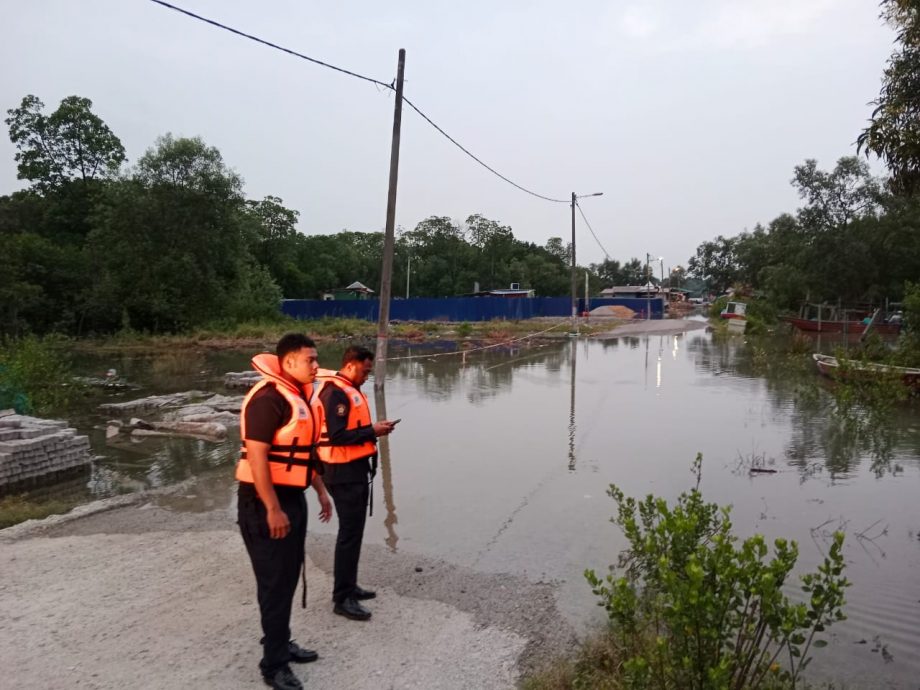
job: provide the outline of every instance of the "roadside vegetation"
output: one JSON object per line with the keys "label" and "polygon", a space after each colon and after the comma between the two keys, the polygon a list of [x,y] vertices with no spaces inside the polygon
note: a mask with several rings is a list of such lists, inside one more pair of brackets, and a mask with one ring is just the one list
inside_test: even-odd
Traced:
{"label": "roadside vegetation", "polygon": [[[565,688],[647,690],[805,688],[804,674],[815,652],[825,646],[828,627],[845,618],[843,609],[848,582],[844,576],[843,533],[834,534],[827,555],[814,572],[793,576],[799,550],[795,542],[777,538],[770,546],[760,534],[742,540],[733,534],[729,508],[706,502],[699,490],[703,460],[699,454],[693,465],[696,484],[672,504],[650,495],[641,500],[626,496],[615,484],[607,490],[618,510],[612,520],[628,539],[628,546],[606,576],[587,569],[585,576],[608,616],[607,630],[587,642],[573,659],[560,661],[542,674],[523,683],[528,690],[561,690]],[[790,598],[788,591],[795,586],[802,594]]]}
{"label": "roadside vegetation", "polygon": [[69,352],[70,341],[60,337],[39,338],[34,335],[21,338],[10,338],[0,341],[0,410],[13,409],[19,413],[42,415],[59,411],[67,407],[80,393],[80,386],[72,379]]}
{"label": "roadside vegetation", "polygon": [[[345,318],[329,318],[306,320],[278,316],[273,318],[233,323],[220,323],[174,334],[160,334],[127,330],[121,330],[109,336],[71,340],[74,349],[93,351],[154,351],[175,348],[196,348],[217,349],[272,346],[285,332],[303,331],[319,342],[350,339],[376,339],[377,324],[367,320]],[[534,339],[562,339],[568,337],[569,319],[541,319],[516,321],[498,320],[476,322],[394,322],[390,324],[389,336],[393,341],[430,342],[450,340],[459,341],[458,347],[471,347],[478,343],[492,344],[533,335]],[[612,319],[595,319],[588,321],[580,320],[579,331],[585,336],[613,329],[619,322]]]}

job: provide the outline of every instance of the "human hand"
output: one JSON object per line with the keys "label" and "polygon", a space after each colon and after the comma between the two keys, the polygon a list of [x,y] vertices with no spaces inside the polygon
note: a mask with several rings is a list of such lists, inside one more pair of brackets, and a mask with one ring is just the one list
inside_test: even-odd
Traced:
{"label": "human hand", "polygon": [[327,492],[322,492],[318,497],[320,504],[320,508],[319,518],[321,522],[328,522],[331,518],[333,510],[331,501]]}
{"label": "human hand", "polygon": [[267,510],[267,522],[271,539],[281,539],[287,536],[291,528],[289,519],[285,512],[279,508]]}
{"label": "human hand", "polygon": [[389,435],[393,431],[395,423],[387,420],[383,420],[373,424],[374,433],[377,437]]}

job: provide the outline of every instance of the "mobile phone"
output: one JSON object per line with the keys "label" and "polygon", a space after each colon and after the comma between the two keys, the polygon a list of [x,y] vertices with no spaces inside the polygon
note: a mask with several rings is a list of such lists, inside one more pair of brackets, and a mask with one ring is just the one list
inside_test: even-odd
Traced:
{"label": "mobile phone", "polygon": [[400,422],[401,422],[401,418],[394,420],[391,422],[394,426]]}

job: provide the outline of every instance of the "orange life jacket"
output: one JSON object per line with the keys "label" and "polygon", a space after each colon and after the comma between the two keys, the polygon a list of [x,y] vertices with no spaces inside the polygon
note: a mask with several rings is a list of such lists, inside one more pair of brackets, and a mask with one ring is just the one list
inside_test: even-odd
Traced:
{"label": "orange life jacket", "polygon": [[246,434],[246,413],[249,403],[258,392],[267,386],[273,386],[285,399],[291,408],[291,415],[285,424],[277,429],[268,452],[268,464],[273,484],[306,488],[311,484],[313,472],[318,465],[315,452],[316,444],[319,440],[324,415],[322,405],[317,398],[310,396],[311,390],[306,389],[307,400],[302,396],[296,385],[283,378],[277,356],[269,354],[260,354],[252,358],[252,367],[263,375],[263,379],[252,388],[243,401],[241,412],[241,439],[243,443],[236,471],[236,479],[242,482],[254,483],[251,465],[248,460],[245,444]]}
{"label": "orange life jacket", "polygon": [[[317,375],[318,386],[314,398],[319,399],[319,393],[327,386],[336,386],[345,393],[350,403],[346,428],[352,430],[373,424],[367,397],[345,377],[332,370],[320,369]],[[377,446],[375,442],[368,442],[352,445],[332,445],[329,438],[326,420],[324,419],[317,449],[318,456],[322,461],[332,464],[346,463],[367,458],[375,458],[377,454]]]}

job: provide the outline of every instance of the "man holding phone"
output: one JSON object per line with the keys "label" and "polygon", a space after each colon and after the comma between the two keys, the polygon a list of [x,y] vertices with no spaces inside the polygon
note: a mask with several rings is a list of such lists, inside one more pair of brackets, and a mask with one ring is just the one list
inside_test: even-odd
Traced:
{"label": "man holding phone", "polygon": [[324,463],[324,482],[333,500],[339,521],[335,552],[333,601],[335,613],[353,620],[368,620],[372,613],[359,602],[376,597],[376,593],[357,586],[357,574],[370,491],[377,464],[377,438],[391,433],[397,421],[372,422],[367,398],[359,388],[367,381],[373,367],[374,353],[362,346],[350,346],[344,351],[340,371],[321,370],[318,379],[320,383],[318,397],[325,411],[325,421],[318,446],[319,457]]}

